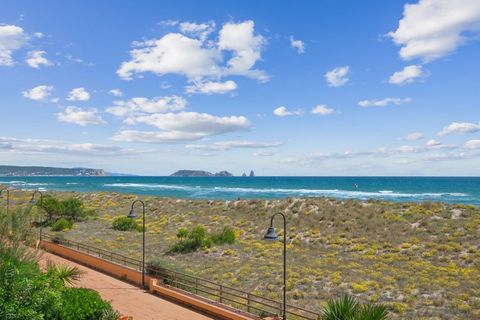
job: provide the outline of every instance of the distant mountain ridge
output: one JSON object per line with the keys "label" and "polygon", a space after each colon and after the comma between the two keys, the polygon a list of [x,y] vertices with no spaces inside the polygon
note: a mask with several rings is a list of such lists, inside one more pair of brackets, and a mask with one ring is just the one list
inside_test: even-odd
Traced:
{"label": "distant mountain ridge", "polygon": [[221,171],[214,174],[210,172],[201,170],[179,170],[169,176],[180,177],[229,177],[233,176],[233,174],[227,171]]}
{"label": "distant mountain ridge", "polygon": [[54,167],[32,166],[18,166],[0,165],[0,176],[105,176],[109,175],[102,169],[82,168],[64,168]]}

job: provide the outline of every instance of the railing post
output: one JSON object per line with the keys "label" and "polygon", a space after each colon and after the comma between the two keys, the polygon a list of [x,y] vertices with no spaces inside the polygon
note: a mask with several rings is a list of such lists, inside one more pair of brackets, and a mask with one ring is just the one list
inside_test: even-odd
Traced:
{"label": "railing post", "polygon": [[198,294],[198,278],[195,278],[195,294]]}
{"label": "railing post", "polygon": [[219,289],[220,303],[223,303],[223,286],[221,285],[219,285]]}
{"label": "railing post", "polygon": [[250,312],[251,300],[250,293],[247,293],[247,312]]}

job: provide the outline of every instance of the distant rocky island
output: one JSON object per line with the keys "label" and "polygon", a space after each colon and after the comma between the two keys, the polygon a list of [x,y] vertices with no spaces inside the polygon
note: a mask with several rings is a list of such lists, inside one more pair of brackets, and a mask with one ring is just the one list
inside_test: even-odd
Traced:
{"label": "distant rocky island", "polygon": [[180,177],[229,177],[233,176],[233,174],[227,171],[221,171],[216,173],[212,173],[207,171],[199,170],[179,170],[169,176]]}
{"label": "distant rocky island", "polygon": [[[255,174],[253,170],[251,170],[249,176],[250,177],[255,177]],[[242,175],[242,177],[247,177],[247,174],[244,172]]]}
{"label": "distant rocky island", "polygon": [[102,169],[80,168],[63,168],[53,167],[31,166],[18,166],[0,165],[0,176],[104,176],[109,175]]}

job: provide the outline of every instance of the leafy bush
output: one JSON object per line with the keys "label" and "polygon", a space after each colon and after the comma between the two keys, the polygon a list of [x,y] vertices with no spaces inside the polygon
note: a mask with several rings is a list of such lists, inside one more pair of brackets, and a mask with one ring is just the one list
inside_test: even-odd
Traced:
{"label": "leafy bush", "polygon": [[62,215],[65,216],[69,217],[70,219],[74,221],[78,221],[84,214],[83,208],[83,204],[81,200],[74,198],[70,198],[63,201],[62,202],[63,206],[63,210]]}
{"label": "leafy bush", "polygon": [[210,248],[214,244],[218,245],[229,244],[233,244],[235,241],[235,232],[229,227],[225,227],[220,234],[215,234],[208,236],[205,227],[201,226],[197,226],[189,232],[186,228],[182,228],[178,230],[177,237],[180,240],[170,248],[169,253],[187,253],[196,251],[202,248]]}
{"label": "leafy bush", "polygon": [[67,288],[62,292],[61,299],[61,307],[60,307],[57,315],[58,319],[73,320],[105,319],[105,315],[109,315],[111,318],[112,308],[109,303],[101,299],[100,295],[97,292],[90,289],[82,288]]}
{"label": "leafy bush", "polygon": [[188,237],[189,233],[188,229],[186,228],[180,228],[177,234],[177,238],[184,239]]}
{"label": "leafy bush", "polygon": [[135,220],[124,216],[119,216],[113,220],[112,225],[113,229],[120,231],[132,231],[137,230],[138,225],[137,224]]}
{"label": "leafy bush", "polygon": [[221,233],[219,234],[215,234],[211,236],[211,239],[213,243],[218,245],[231,244],[235,243],[236,237],[235,233],[233,229],[229,227],[225,227]]}
{"label": "leafy bush", "polygon": [[193,252],[205,246],[206,234],[206,229],[202,226],[197,226],[190,232],[183,228],[178,231],[177,236],[180,240],[171,247],[169,251],[171,253],[184,253]]}
{"label": "leafy bush", "polygon": [[321,320],[388,320],[389,318],[387,308],[383,305],[361,304],[356,301],[354,297],[347,295],[345,295],[338,299],[329,301],[323,309],[322,312]]}
{"label": "leafy bush", "polygon": [[48,221],[52,220],[54,216],[58,217],[62,215],[64,211],[64,208],[62,202],[50,196],[44,196],[41,202],[37,203],[47,214],[48,216]]}
{"label": "leafy bush", "polygon": [[55,319],[93,319],[114,320],[119,318],[119,314],[113,311],[110,305],[101,299],[96,292],[85,289],[73,289],[65,286],[78,278],[80,274],[79,269],[62,266],[48,266],[46,271],[41,270],[36,259],[36,252],[24,244],[30,244],[31,226],[31,208],[4,212],[0,211],[0,319],[19,320],[27,319],[32,320]]}
{"label": "leafy bush", "polygon": [[73,226],[73,222],[64,218],[61,218],[55,222],[51,227],[51,230],[54,231],[63,231],[69,229]]}
{"label": "leafy bush", "polygon": [[48,217],[48,221],[51,222],[54,218],[63,217],[70,220],[74,221],[78,221],[84,218],[88,215],[92,215],[96,212],[88,211],[84,211],[83,201],[72,197],[65,200],[59,200],[51,196],[46,195],[43,199],[38,205],[47,213]]}

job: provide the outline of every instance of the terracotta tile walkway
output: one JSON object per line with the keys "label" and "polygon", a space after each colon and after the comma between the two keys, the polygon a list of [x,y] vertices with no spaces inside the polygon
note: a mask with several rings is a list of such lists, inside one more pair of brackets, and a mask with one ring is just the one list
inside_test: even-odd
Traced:
{"label": "terracotta tile walkway", "polygon": [[81,279],[75,286],[93,289],[99,292],[103,299],[110,301],[114,309],[119,311],[123,315],[132,316],[134,320],[201,320],[214,319],[178,305],[169,301],[152,295],[134,286],[78,264],[46,252],[42,252],[40,264],[44,266],[48,260],[56,264],[66,264],[76,266],[80,269],[85,272]]}

